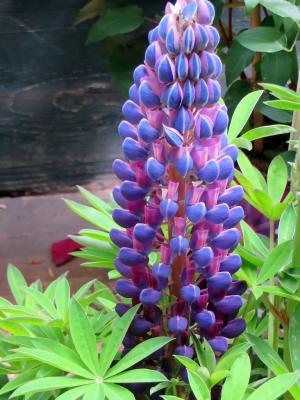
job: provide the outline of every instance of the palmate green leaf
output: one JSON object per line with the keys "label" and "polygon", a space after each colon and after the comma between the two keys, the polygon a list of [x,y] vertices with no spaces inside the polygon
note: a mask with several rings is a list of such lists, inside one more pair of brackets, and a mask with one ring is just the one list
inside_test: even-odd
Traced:
{"label": "palmate green leaf", "polygon": [[96,17],[96,16],[101,14],[105,9],[106,5],[107,6],[105,1],[103,0],[91,0],[81,8],[74,22],[74,25],[77,25],[83,22]]}
{"label": "palmate green leaf", "polygon": [[111,240],[109,235],[107,232],[99,231],[101,230],[89,229],[83,229],[79,231],[79,234],[82,236],[89,237],[93,239],[99,240],[103,242],[111,242]]}
{"label": "palmate green leaf", "polygon": [[296,213],[295,209],[293,205],[290,205],[283,213],[280,219],[280,221],[278,231],[278,243],[280,244],[286,241],[291,240],[293,239],[295,231],[296,223]]}
{"label": "palmate green leaf", "polygon": [[68,280],[64,277],[59,280],[59,281],[56,287],[55,296],[55,303],[57,308],[58,314],[59,314],[61,319],[64,321],[69,307],[70,301],[70,286]]}
{"label": "palmate green leaf", "polygon": [[195,396],[196,400],[211,400],[210,391],[203,379],[202,379],[200,375],[195,372],[191,371],[188,370],[188,377],[189,381],[192,391]]}
{"label": "palmate green leaf", "polygon": [[9,287],[17,303],[21,305],[25,303],[24,302],[25,297],[24,293],[21,289],[24,287],[27,287],[27,283],[24,277],[20,271],[14,265],[10,264],[8,265],[7,274],[7,279]]}
{"label": "palmate green leaf", "polygon": [[300,348],[299,344],[300,336],[300,306],[299,303],[295,311],[292,315],[290,320],[289,331],[289,344],[290,354],[292,365],[294,370],[300,370]]}
{"label": "palmate green leaf", "polygon": [[87,40],[87,44],[98,42],[108,37],[126,33],[134,31],[142,25],[144,21],[141,8],[135,5],[129,5],[129,6],[120,8],[112,9],[113,10],[108,9],[92,27]]}
{"label": "palmate green leaf", "polygon": [[300,12],[299,7],[298,7],[290,2],[285,0],[260,0],[260,4],[261,4],[273,13],[282,17],[287,18],[292,18],[295,22],[300,22]]}
{"label": "palmate green leaf", "polygon": [[63,393],[57,397],[56,398],[55,400],[74,400],[81,399],[83,395],[91,390],[91,388],[96,389],[94,388],[95,384],[91,384],[93,385],[87,385],[75,387],[74,389],[71,389]]}
{"label": "palmate green leaf", "polygon": [[265,82],[276,83],[282,85],[286,84],[290,78],[292,73],[292,59],[289,54],[285,51],[278,51],[280,52],[269,53],[263,54],[262,60],[260,64],[261,77]]}
{"label": "palmate green leaf", "polygon": [[36,375],[37,374],[37,370],[35,369],[31,369],[33,370],[26,371],[17,376],[12,380],[7,383],[3,386],[1,387],[0,391],[0,395],[2,395],[11,392],[20,386],[27,382],[32,380]]}
{"label": "palmate green leaf", "polygon": [[134,396],[129,390],[124,388],[124,387],[111,383],[105,383],[104,382],[103,387],[105,394],[108,399],[109,400],[135,400]]}
{"label": "palmate green leaf", "polygon": [[48,314],[51,318],[58,319],[59,315],[53,303],[48,297],[45,293],[43,293],[32,287],[27,288],[23,287],[22,290],[32,299],[36,306],[40,307],[40,308]]}
{"label": "palmate green leaf", "polygon": [[246,8],[248,14],[250,14],[258,4],[259,2],[259,0],[245,0],[245,4]]}
{"label": "palmate green leaf", "polygon": [[[113,269],[114,267],[114,263],[113,265],[112,259],[110,260],[105,260],[90,262],[85,262],[81,264],[81,266],[91,268],[96,268],[109,269]],[[83,258],[85,258],[84,256]]]}
{"label": "palmate green leaf", "polygon": [[0,328],[4,329],[3,330],[8,332],[12,334],[12,335],[23,336],[31,336],[31,334],[30,330],[25,327],[14,322],[2,320],[0,318]]}
{"label": "palmate green leaf", "polygon": [[105,399],[105,395],[104,390],[102,384],[96,383],[86,388],[86,390],[82,400],[103,400]]}
{"label": "palmate green leaf", "polygon": [[23,385],[13,392],[10,398],[16,398],[14,397],[25,395],[29,393],[41,393],[58,389],[69,388],[92,383],[90,380],[73,378],[61,377],[48,377],[46,378],[42,378],[33,380]]}
{"label": "palmate green leaf", "polygon": [[288,374],[283,374],[271,379],[255,390],[246,400],[274,400],[278,399],[281,395],[285,393],[295,384],[299,377],[299,373],[286,373]]}
{"label": "palmate green leaf", "polygon": [[244,243],[245,247],[250,250],[255,249],[255,251],[259,253],[263,258],[267,257],[269,253],[269,249],[267,248],[262,240],[250,226],[250,225],[245,222],[246,221],[241,221],[241,228],[243,233]]}
{"label": "palmate green leaf", "polygon": [[83,205],[74,201],[65,199],[65,202],[70,209],[76,214],[80,217],[94,225],[100,228],[106,232],[108,232],[113,228],[119,228],[119,226],[110,218],[94,208],[89,206]]}
{"label": "palmate green leaf", "polygon": [[176,396],[168,395],[164,395],[160,397],[164,400],[181,400],[183,399]]}
{"label": "palmate green leaf", "polygon": [[265,89],[270,91],[274,96],[282,100],[289,100],[293,102],[299,102],[300,104],[300,95],[294,91],[288,88],[278,85],[267,83],[259,83],[259,85]]}
{"label": "palmate green leaf", "polygon": [[232,118],[228,133],[228,137],[230,144],[235,139],[236,139],[243,129],[252,113],[257,103],[263,92],[261,89],[260,91],[256,91],[249,94],[242,99],[236,108],[232,117]]}
{"label": "palmate green leaf", "polygon": [[110,369],[108,371],[104,378],[109,378],[131,367],[149,356],[158,350],[165,346],[173,340],[173,338],[165,337],[155,337],[157,338],[152,338],[145,341],[137,345],[127,354],[115,365]]}
{"label": "palmate green leaf", "polygon": [[120,318],[117,318],[114,322],[112,327],[112,331],[111,335],[104,340],[102,349],[100,357],[100,373],[103,377],[108,370],[118,351],[133,319],[139,308],[139,304],[133,307]]}
{"label": "palmate green leaf", "polygon": [[241,138],[244,138],[250,141],[252,141],[263,138],[267,137],[271,137],[283,134],[287,134],[296,130],[290,126],[281,124],[276,124],[278,125],[263,126],[256,128],[254,128],[248,131],[241,136]]}
{"label": "palmate green leaf", "polygon": [[252,164],[246,155],[241,151],[239,151],[238,162],[238,164],[243,174],[252,185],[253,185],[253,189],[256,189],[267,192],[267,185],[265,180],[263,176],[259,170],[255,167]]}
{"label": "palmate green leaf", "polygon": [[289,265],[291,261],[292,253],[293,241],[289,241],[282,243],[275,248],[267,257],[261,269],[257,278],[257,284],[263,283],[271,278],[277,274],[280,270]]}
{"label": "palmate green leaf", "polygon": [[74,295],[74,298],[78,301],[88,293],[89,291],[97,281],[96,279],[95,279],[88,282],[82,286],[81,287]]}
{"label": "palmate green leaf", "polygon": [[109,377],[105,377],[104,380],[107,383],[138,383],[136,382],[145,383],[152,383],[165,382],[169,380],[162,374],[158,371],[153,370],[149,369],[131,369],[133,370],[123,372],[113,376]]}
{"label": "palmate green leaf", "polygon": [[102,213],[106,215],[110,218],[112,218],[111,213],[112,215],[112,209],[109,204],[104,201],[87,190],[80,186],[77,186],[81,194],[91,205],[97,209]]}
{"label": "palmate green leaf", "polygon": [[[196,362],[189,358],[184,356],[175,355],[174,358],[178,361],[185,367],[191,371],[197,372],[198,371],[200,367],[199,366]],[[208,375],[209,377],[209,373],[207,369],[206,368]],[[200,368],[204,368],[206,367],[202,367]]]}
{"label": "palmate green leaf", "polygon": [[286,188],[288,179],[288,172],[287,167],[285,162],[281,156],[276,156],[272,161],[268,169],[267,183],[268,185],[268,192],[271,198],[274,205],[280,202]]}
{"label": "palmate green leaf", "polygon": [[108,241],[104,241],[84,236],[73,235],[69,235],[69,238],[81,245],[88,248],[97,250],[101,252],[103,251],[106,253],[110,253],[115,254],[115,252],[112,246]]}
{"label": "palmate green leaf", "polygon": [[227,54],[225,62],[226,82],[228,86],[237,78],[252,61],[255,55],[255,53],[251,51],[240,45],[238,41],[234,40],[233,41]]}
{"label": "palmate green leaf", "polygon": [[230,371],[230,375],[227,378],[223,386],[222,393],[222,400],[233,400],[231,399],[239,400],[243,399],[248,386],[251,370],[251,364],[249,356],[246,353],[238,357],[232,366]]}
{"label": "palmate green leaf", "polygon": [[299,281],[294,277],[288,273],[284,272],[280,274],[278,278],[279,282],[283,289],[287,290],[288,292],[292,294],[296,293],[296,292],[299,287]]}
{"label": "palmate green leaf", "polygon": [[260,298],[263,293],[267,293],[276,295],[277,296],[298,301],[300,301],[300,297],[297,296],[284,289],[277,286],[265,285],[260,285],[262,286],[253,287],[251,288],[254,295],[257,299]]}
{"label": "palmate green leaf", "polygon": [[271,100],[264,102],[264,103],[269,106],[277,109],[291,111],[299,111],[300,109],[300,103],[288,100]]}
{"label": "palmate green leaf", "polygon": [[77,300],[73,299],[71,304],[69,316],[69,320],[71,336],[73,342],[76,350],[78,353],[82,361],[89,369],[92,372],[96,375],[98,374],[98,355],[96,338],[91,325],[84,310]]}
{"label": "palmate green leaf", "polygon": [[252,143],[248,140],[242,137],[237,137],[239,138],[234,139],[232,143],[232,144],[236,145],[239,149],[245,149],[249,151],[251,151],[253,147]]}
{"label": "palmate green leaf", "polygon": [[254,28],[248,29],[238,34],[236,38],[241,45],[255,52],[259,52],[270,53],[277,52],[285,49],[287,45],[287,39],[286,35],[279,31],[275,28],[271,27],[258,27]]}
{"label": "palmate green leaf", "polygon": [[210,378],[211,385],[212,387],[218,384],[230,375],[230,371],[226,370],[220,370],[213,373]]}
{"label": "palmate green leaf", "polygon": [[248,350],[251,346],[249,343],[245,342],[243,343],[239,343],[233,346],[228,350],[226,352],[220,359],[216,366],[215,371],[229,370],[232,366],[235,360],[243,354],[248,351]]}
{"label": "palmate green leaf", "polygon": [[116,304],[117,302],[117,300],[115,296],[112,292],[111,289],[102,282],[101,281],[97,281],[95,284],[95,288],[98,290],[100,290],[100,294],[101,298],[104,298],[111,301],[111,302]]}

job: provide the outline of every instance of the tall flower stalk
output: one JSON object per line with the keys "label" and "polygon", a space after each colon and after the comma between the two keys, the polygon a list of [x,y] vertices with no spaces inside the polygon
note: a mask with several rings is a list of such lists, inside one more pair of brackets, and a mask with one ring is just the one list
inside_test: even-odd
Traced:
{"label": "tall flower stalk", "polygon": [[[190,339],[189,327],[202,338],[207,339],[216,353],[225,353],[229,340],[238,336],[245,330],[245,320],[236,317],[242,305],[241,294],[246,290],[244,282],[233,282],[232,275],[241,267],[241,260],[238,254],[231,254],[240,241],[240,233],[236,226],[244,216],[243,209],[238,205],[244,196],[241,186],[232,184],[238,151],[234,145],[228,145],[226,132],[228,123],[227,108],[221,101],[221,89],[218,79],[222,71],[222,64],[215,51],[219,41],[218,31],[212,26],[215,13],[213,5],[207,0],[178,0],[175,5],[167,4],[166,13],[157,27],[149,32],[149,45],[145,54],[145,62],[134,70],[134,82],[129,91],[129,99],[123,106],[124,119],[119,126],[119,133],[123,141],[123,151],[127,161],[115,160],[113,170],[122,183],[113,190],[114,200],[121,207],[113,211],[113,219],[123,230],[113,229],[110,233],[111,240],[121,249],[115,261],[116,268],[123,277],[116,282],[116,290],[120,295],[131,300],[132,305],[141,303],[140,311],[132,324],[124,344],[126,352],[143,338],[165,334],[173,335],[177,340],[172,352],[192,358],[194,354]],[[129,309],[129,304],[119,303],[116,311],[121,315]],[[160,261],[150,267],[149,255],[157,252]],[[156,357],[164,357],[161,351]]]}

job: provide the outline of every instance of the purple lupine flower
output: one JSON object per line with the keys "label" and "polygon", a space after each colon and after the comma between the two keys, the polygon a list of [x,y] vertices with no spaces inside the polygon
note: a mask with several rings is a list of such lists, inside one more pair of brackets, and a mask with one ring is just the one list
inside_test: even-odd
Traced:
{"label": "purple lupine flower", "polygon": [[[243,190],[239,185],[231,186],[238,149],[233,145],[228,145],[227,135],[228,117],[226,106],[220,104],[221,88],[218,79],[222,70],[222,64],[215,51],[220,39],[218,32],[212,25],[215,14],[213,5],[207,0],[177,0],[176,4],[167,3],[166,12],[159,25],[148,34],[149,45],[145,53],[145,62],[135,69],[129,96],[122,109],[124,118],[118,129],[123,142],[124,161],[116,160],[113,165],[113,170],[122,183],[113,190],[113,197],[120,208],[113,211],[113,218],[122,229],[113,229],[110,234],[112,242],[121,248],[115,262],[116,268],[123,277],[116,283],[116,290],[121,296],[132,299],[132,304],[142,303],[129,331],[130,341],[126,340],[126,348],[139,341],[139,337],[162,335],[162,318],[170,333],[175,338],[174,353],[193,358],[194,352],[190,345],[188,326],[190,320],[195,332],[206,338],[216,353],[224,353],[228,346],[228,340],[241,334],[245,329],[245,321],[236,317],[242,305],[241,294],[246,290],[245,281],[232,282],[232,276],[241,266],[240,255],[231,254],[240,241],[240,232],[235,227],[245,215],[239,204],[243,197]],[[160,304],[161,298],[168,293],[176,297],[175,303],[162,315]],[[149,266],[150,252],[160,253],[160,260],[153,266]],[[118,314],[122,316],[129,306],[120,303],[117,307]]]}

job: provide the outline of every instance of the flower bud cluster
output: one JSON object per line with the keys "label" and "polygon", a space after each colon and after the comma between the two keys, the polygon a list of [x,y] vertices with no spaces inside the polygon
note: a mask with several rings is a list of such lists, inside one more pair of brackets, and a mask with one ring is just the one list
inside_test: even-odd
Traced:
{"label": "flower bud cluster", "polygon": [[[227,350],[228,339],[236,337],[244,331],[246,322],[236,317],[242,305],[241,295],[246,289],[243,282],[232,282],[232,276],[241,266],[241,258],[236,254],[231,254],[240,241],[240,233],[236,226],[244,216],[243,209],[238,205],[244,196],[241,186],[231,186],[237,154],[237,147],[228,144],[226,133],[228,122],[227,108],[220,101],[221,89],[217,79],[222,71],[222,64],[215,51],[219,41],[219,34],[212,24],[215,12],[211,3],[206,0],[178,0],[175,5],[167,4],[166,13],[157,27],[149,33],[149,45],[146,51],[144,64],[137,67],[134,72],[134,83],[129,90],[129,99],[123,106],[124,119],[119,126],[119,133],[123,141],[123,150],[126,161],[114,160],[113,170],[122,183],[112,191],[114,198],[120,208],[113,210],[113,218],[122,229],[113,229],[110,234],[111,240],[121,249],[114,265],[123,277],[116,282],[116,291],[123,297],[132,299],[132,304],[141,303],[143,307],[132,324],[123,346],[128,349],[134,346],[136,340],[151,333],[155,336],[164,334],[160,304],[163,295],[176,295],[176,301],[167,313],[167,332],[177,338],[176,354],[193,357],[194,352],[190,345],[188,329],[192,325],[200,335],[208,339],[213,349],[220,354]],[[160,262],[153,266],[149,267],[149,254],[157,251],[160,255]],[[128,309],[129,305],[119,304],[116,311],[121,315]]]}

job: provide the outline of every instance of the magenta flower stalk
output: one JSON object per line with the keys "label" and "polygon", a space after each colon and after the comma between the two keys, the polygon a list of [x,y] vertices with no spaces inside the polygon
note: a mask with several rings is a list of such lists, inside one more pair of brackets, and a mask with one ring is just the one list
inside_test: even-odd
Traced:
{"label": "magenta flower stalk", "polygon": [[[124,119],[119,126],[119,133],[123,141],[123,151],[127,161],[115,160],[113,170],[122,183],[113,192],[114,200],[121,207],[113,211],[113,219],[123,230],[113,229],[110,234],[112,241],[121,249],[114,265],[122,276],[116,283],[116,290],[121,296],[131,299],[133,304],[142,303],[141,311],[135,318],[125,342],[125,348],[134,346],[135,341],[151,333],[155,336],[167,333],[177,338],[175,353],[190,357],[194,355],[189,336],[189,328],[208,340],[215,352],[222,353],[228,348],[228,340],[238,336],[246,329],[244,320],[236,317],[242,305],[241,295],[246,289],[244,282],[232,282],[232,276],[241,267],[241,258],[236,254],[231,254],[240,241],[240,233],[236,226],[244,216],[243,209],[238,205],[244,196],[241,186],[231,186],[237,154],[237,147],[228,144],[226,133],[228,122],[227,108],[220,102],[221,89],[217,79],[222,71],[222,64],[215,51],[219,41],[219,34],[212,24],[215,12],[212,4],[206,0],[178,0],[175,5],[167,4],[166,13],[157,27],[149,33],[149,45],[146,51],[144,64],[137,67],[134,72],[134,83],[129,90],[129,99],[123,106]],[[167,318],[161,311],[161,299],[167,295],[175,296],[176,302],[166,310]],[[151,268],[149,264],[149,255],[152,251],[160,254],[160,262]],[[121,315],[128,309],[129,305],[119,304],[116,310]]]}

